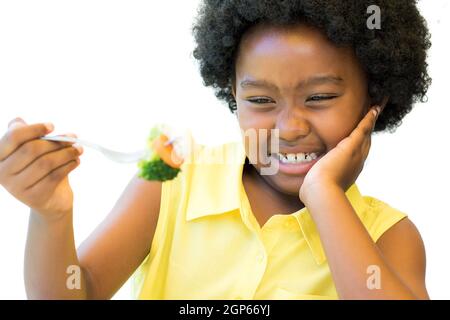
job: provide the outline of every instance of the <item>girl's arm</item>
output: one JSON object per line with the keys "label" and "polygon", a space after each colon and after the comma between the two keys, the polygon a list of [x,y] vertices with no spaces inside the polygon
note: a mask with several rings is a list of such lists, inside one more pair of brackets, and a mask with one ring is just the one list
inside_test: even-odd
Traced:
{"label": "girl's arm", "polygon": [[[316,184],[316,188],[308,190],[309,197],[304,197],[305,203],[318,229],[338,294],[341,299],[429,299],[425,285],[425,253],[422,241],[418,232],[408,219],[403,219],[382,236],[377,245],[373,241],[345,195],[344,191],[338,186],[327,184]],[[375,288],[369,284],[371,276],[379,276],[380,286]],[[377,270],[372,275],[372,270]]]}
{"label": "girl's arm", "polygon": [[69,173],[78,167],[82,150],[71,143],[46,141],[39,138],[53,131],[55,127],[50,123],[27,124],[22,118],[16,118],[9,123],[7,132],[0,138],[0,184],[13,196],[31,209],[25,255],[25,284],[28,297],[44,299],[80,299],[91,298],[98,299],[111,298],[143,260],[149,252],[159,213],[161,190],[161,182],[150,182],[134,177],[108,217],[83,244],[77,252],[75,245],[72,219],[73,215],[73,194],[68,178]]}
{"label": "girl's arm", "polygon": [[32,209],[31,210],[29,220],[29,227],[25,251],[24,275],[26,292],[29,299],[86,299],[88,295],[87,286],[89,282],[85,277],[84,271],[80,268],[76,271],[78,279],[76,280],[79,284],[79,288],[75,290],[71,290],[67,284],[68,277],[67,270],[70,270],[70,266],[80,266],[76,253],[72,223],[72,210],[57,218],[51,219]]}
{"label": "girl's arm", "polygon": [[[374,243],[346,196],[345,191],[355,182],[363,167],[371,146],[371,137],[377,117],[384,107],[376,107],[370,109],[350,135],[344,139],[333,149],[317,162],[307,174],[299,192],[300,199],[309,210],[319,232],[339,296],[345,299],[429,299],[425,286],[425,252],[419,233],[407,219],[403,219],[380,239],[378,245]],[[379,276],[381,287],[369,285],[371,275],[367,272],[373,272],[374,277]]]}
{"label": "girl's arm", "polygon": [[[39,213],[31,212],[26,250],[25,265],[25,277],[27,293],[30,298],[47,299],[110,299],[126,281],[143,260],[149,252],[158,217],[160,203],[161,187],[161,182],[151,182],[140,179],[135,176],[129,184],[112,211],[80,247],[77,252],[75,245],[72,218],[72,212],[57,219],[47,219]],[[77,273],[80,277],[79,281],[80,285],[77,289]]]}
{"label": "girl's arm", "polygon": [[149,254],[159,215],[162,183],[158,181],[149,181],[141,179],[135,175],[115,205],[112,211],[96,229],[80,246],[78,250],[78,256],[81,264],[91,279],[90,299],[110,299],[130,277],[145,258]]}

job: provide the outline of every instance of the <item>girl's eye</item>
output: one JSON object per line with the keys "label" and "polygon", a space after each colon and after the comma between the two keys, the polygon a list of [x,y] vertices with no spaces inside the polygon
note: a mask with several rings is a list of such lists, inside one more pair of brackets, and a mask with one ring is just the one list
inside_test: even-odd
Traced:
{"label": "girl's eye", "polygon": [[315,102],[319,102],[325,100],[330,100],[338,97],[334,95],[315,95],[310,97],[307,99],[307,103],[308,101]]}
{"label": "girl's eye", "polygon": [[249,102],[257,104],[264,104],[273,103],[273,101],[267,98],[251,98],[253,99],[248,99]]}

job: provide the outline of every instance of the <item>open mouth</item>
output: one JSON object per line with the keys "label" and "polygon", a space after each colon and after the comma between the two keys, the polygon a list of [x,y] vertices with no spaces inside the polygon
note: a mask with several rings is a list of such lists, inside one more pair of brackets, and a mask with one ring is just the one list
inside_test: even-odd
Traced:
{"label": "open mouth", "polygon": [[268,155],[274,161],[278,162],[278,171],[283,174],[287,175],[296,176],[302,176],[307,174],[309,170],[313,167],[315,163],[319,161],[325,154],[325,152],[312,152],[308,153],[295,153],[297,154],[289,153],[288,154],[282,153],[272,153]]}
{"label": "open mouth", "polygon": [[295,164],[310,163],[322,156],[323,152],[312,152],[310,153],[286,153],[288,154],[282,153],[276,153],[270,154],[267,156],[271,157],[272,156],[279,161],[284,164]]}

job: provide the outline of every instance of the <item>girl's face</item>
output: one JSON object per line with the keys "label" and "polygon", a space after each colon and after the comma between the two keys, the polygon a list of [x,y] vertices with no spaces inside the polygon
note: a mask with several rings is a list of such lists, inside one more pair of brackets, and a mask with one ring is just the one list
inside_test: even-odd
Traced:
{"label": "girl's face", "polygon": [[[279,153],[298,153],[304,151],[316,151],[323,154],[334,148],[341,140],[348,136],[367,112],[369,105],[369,99],[365,74],[351,48],[338,48],[332,43],[317,29],[304,25],[294,27],[286,28],[263,26],[258,26],[246,33],[242,39],[236,62],[236,77],[233,87],[233,94],[237,103],[237,113],[239,124],[244,133],[250,129],[256,130],[267,129],[267,145],[270,153],[271,129],[279,129]],[[260,175],[268,184],[281,193],[297,196],[306,173],[300,174],[287,173],[279,170],[275,175]],[[268,164],[260,159],[253,164],[257,171]],[[245,143],[246,152],[249,157],[249,147],[247,137]]]}

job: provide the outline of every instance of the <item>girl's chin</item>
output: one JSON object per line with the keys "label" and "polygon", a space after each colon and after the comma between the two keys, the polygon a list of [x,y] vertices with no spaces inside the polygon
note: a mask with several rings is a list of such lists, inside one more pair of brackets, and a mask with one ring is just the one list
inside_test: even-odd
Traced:
{"label": "girl's chin", "polygon": [[300,188],[303,182],[304,177],[284,176],[279,173],[272,176],[266,176],[265,179],[268,180],[271,186],[281,193],[292,196],[298,197],[299,195]]}

